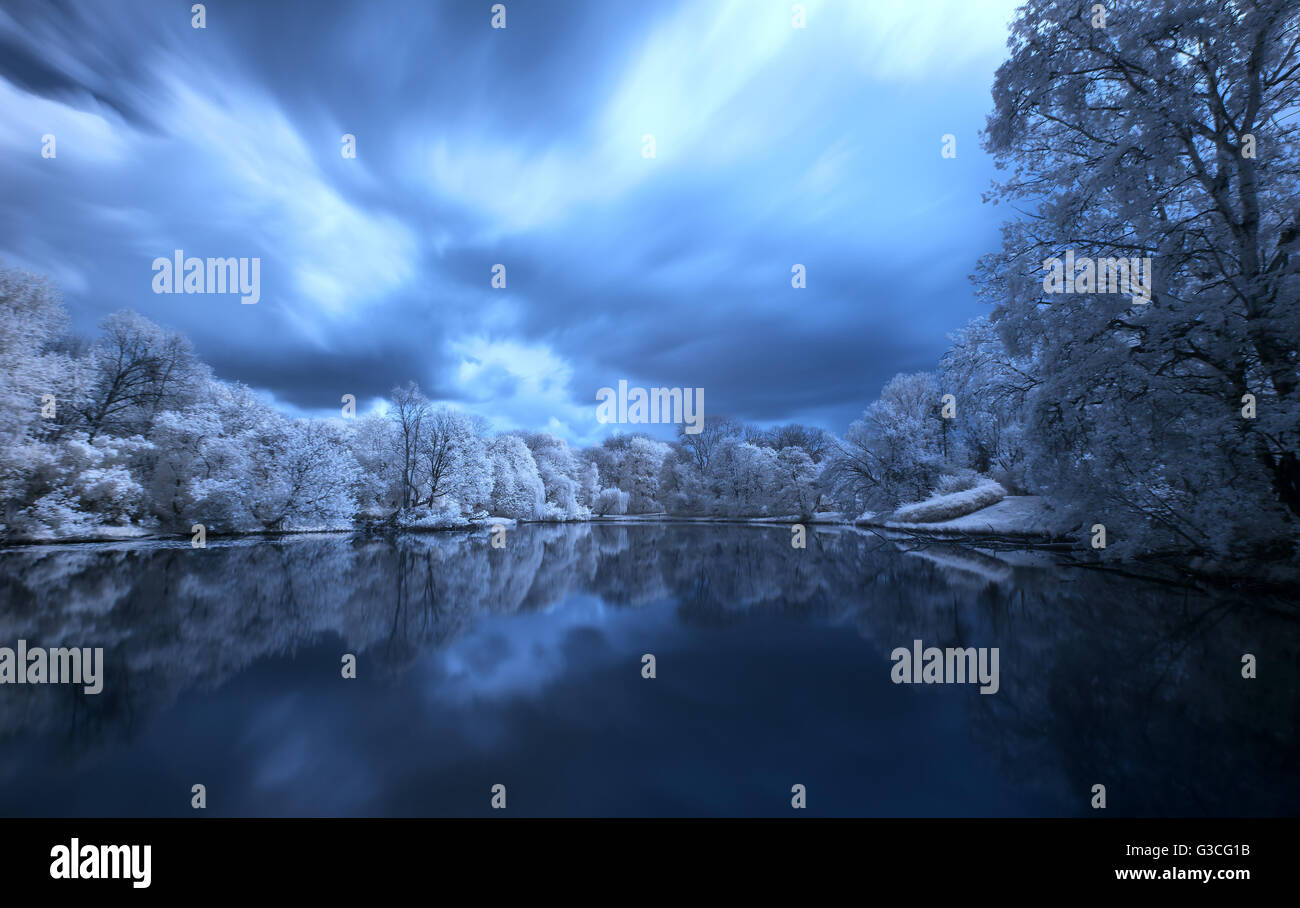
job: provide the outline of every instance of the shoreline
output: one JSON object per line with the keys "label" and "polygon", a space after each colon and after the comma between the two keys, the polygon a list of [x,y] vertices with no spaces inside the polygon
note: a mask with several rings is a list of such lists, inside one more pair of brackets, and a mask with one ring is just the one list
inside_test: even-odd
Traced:
{"label": "shoreline", "polygon": [[[812,531],[862,533],[899,545],[900,554],[922,554],[930,547],[961,549],[982,554],[1020,552],[1058,558],[1073,567],[1117,573],[1140,581],[1257,589],[1268,592],[1293,591],[1300,577],[1295,571],[1268,577],[1231,572],[1234,562],[1203,562],[1193,565],[1189,554],[1172,552],[1105,561],[1089,556],[1091,550],[1076,538],[1039,529],[1019,531],[972,527],[946,527],[942,524],[907,524],[896,521],[831,518],[825,513],[804,520],[793,516],[748,518],[672,516],[665,514],[610,515],[568,520],[523,520],[511,518],[470,518],[465,525],[438,527],[404,527],[384,522],[364,522],[347,527],[209,534],[208,541],[229,544],[268,542],[290,537],[333,535],[370,536],[416,535],[484,530],[500,523],[509,527],[525,526],[673,524],[701,526],[786,527],[802,524]],[[0,541],[0,553],[62,546],[143,544],[191,548],[188,533],[140,533],[128,535],[84,536]],[[1155,573],[1135,573],[1144,568]]]}
{"label": "shoreline", "polygon": [[[971,538],[1004,542],[1019,541],[1029,545],[1050,543],[1077,547],[1060,537],[1038,530],[1013,531],[999,530],[955,530],[935,524],[908,524],[886,521],[872,521],[820,515],[804,518],[792,515],[773,517],[683,516],[658,512],[632,515],[605,515],[565,520],[540,520],[497,517],[466,518],[466,524],[442,526],[404,526],[382,521],[359,522],[350,526],[280,530],[258,530],[228,533],[208,532],[207,539],[214,540],[266,539],[290,536],[345,534],[437,533],[475,530],[495,526],[559,526],[573,524],[650,524],[720,525],[767,527],[803,525],[809,528],[850,528],[892,534],[903,540],[916,535],[946,541],[959,541]],[[0,540],[0,549],[72,544],[188,541],[192,537],[186,532],[161,532],[143,530],[134,532]]]}

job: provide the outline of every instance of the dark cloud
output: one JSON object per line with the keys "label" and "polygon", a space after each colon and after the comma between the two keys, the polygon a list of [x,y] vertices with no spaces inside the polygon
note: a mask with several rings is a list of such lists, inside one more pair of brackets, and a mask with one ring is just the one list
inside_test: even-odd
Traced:
{"label": "dark cloud", "polygon": [[[871,56],[825,29],[815,52],[725,33],[751,25],[757,13],[694,31],[680,23],[713,10],[681,3],[508,3],[508,29],[489,29],[490,4],[403,2],[210,2],[206,30],[191,29],[188,4],[141,2],[15,2],[0,17],[0,73],[11,137],[0,149],[13,183],[0,198],[0,257],[54,274],[80,331],[125,305],[187,334],[219,375],[264,389],[293,409],[332,410],[343,392],[370,399],[411,378],[439,397],[541,428],[553,417],[584,436],[573,408],[594,406],[595,389],[619,381],[706,388],[707,408],[758,421],[810,420],[841,432],[894,372],[933,367],[949,333],[980,311],[966,279],[977,256],[996,242],[996,212],[978,201],[992,171],[975,142],[988,100],[973,67],[910,74],[906,91],[870,68]],[[256,256],[262,260],[263,300],[246,308],[234,297],[153,295],[149,262],[178,248],[199,256]],[[943,131],[960,133],[958,162],[938,158]],[[661,158],[641,160],[641,133],[659,130]],[[59,157],[39,157],[39,135],[58,128]],[[790,288],[790,267],[797,261],[808,269],[808,290]],[[358,137],[355,161],[338,154],[342,131]],[[508,265],[508,289],[488,285],[496,262]],[[528,376],[537,362],[562,364],[549,376]],[[677,85],[678,74],[702,67],[705,77]],[[469,348],[507,351],[485,363]]]}

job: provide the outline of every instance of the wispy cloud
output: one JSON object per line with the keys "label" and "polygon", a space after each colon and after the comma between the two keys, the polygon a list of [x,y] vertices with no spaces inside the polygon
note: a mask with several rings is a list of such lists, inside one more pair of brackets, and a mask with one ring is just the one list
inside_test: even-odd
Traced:
{"label": "wispy cloud", "polygon": [[[488,17],[457,5],[341,3],[329,17],[304,17],[287,4],[209,7],[209,29],[195,31],[170,5],[139,0],[117,8],[24,6],[0,17],[0,33],[15,51],[0,61],[0,155],[21,181],[0,202],[0,256],[56,274],[81,328],[125,305],[185,331],[228,378],[249,380],[292,408],[332,407],[342,386],[367,401],[405,377],[494,416],[502,426],[557,426],[571,439],[595,437],[594,391],[611,379],[707,388],[712,409],[760,420],[810,419],[840,430],[891,373],[934,358],[949,331],[979,311],[965,279],[975,258],[996,236],[996,217],[978,201],[992,173],[976,142],[1013,2],[807,3],[807,28],[793,29],[789,2],[652,2],[621,11],[597,3],[513,8],[506,33],[492,31]],[[256,307],[150,295],[148,262],[175,247],[199,255],[249,255],[263,258],[263,299]],[[58,135],[58,162],[39,159],[39,136]],[[958,134],[958,160],[939,159],[941,134]],[[508,290],[492,289],[489,268],[498,262],[510,269]],[[808,268],[808,290],[790,288],[790,267],[797,261]],[[357,159],[338,154],[343,131],[357,136]],[[654,135],[655,157],[642,155],[644,135]]]}

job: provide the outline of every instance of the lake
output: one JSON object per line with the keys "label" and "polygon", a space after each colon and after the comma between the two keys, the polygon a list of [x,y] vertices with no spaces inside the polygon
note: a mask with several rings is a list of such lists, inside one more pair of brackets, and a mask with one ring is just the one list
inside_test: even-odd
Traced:
{"label": "lake", "polygon": [[[89,696],[76,685],[0,685],[0,816],[193,816],[191,786],[205,785],[208,816],[489,816],[493,785],[506,785],[506,816],[873,816],[1300,815],[1300,610],[1295,601],[1200,592],[1115,573],[1062,565],[1045,555],[929,545],[912,551],[850,527],[809,529],[806,549],[793,548],[789,527],[655,523],[512,527],[499,550],[486,530],[393,536],[315,535],[212,541],[202,550],[184,541],[23,547],[0,551],[0,645],[104,647],[103,691]],[[973,683],[895,684],[892,651],[925,646],[998,649],[999,680],[994,694]],[[1258,678],[1242,678],[1243,653],[1258,659]],[[356,679],[341,677],[343,655],[356,655]],[[805,786],[807,809],[791,808],[794,785]],[[1106,787],[1106,810],[1090,806],[1097,783]],[[654,655],[654,678],[643,677],[644,655]]]}

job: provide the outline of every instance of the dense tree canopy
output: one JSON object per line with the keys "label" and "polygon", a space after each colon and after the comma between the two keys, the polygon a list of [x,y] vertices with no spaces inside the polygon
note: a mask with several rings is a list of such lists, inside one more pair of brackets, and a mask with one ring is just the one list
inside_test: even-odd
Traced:
{"label": "dense tree canopy", "polygon": [[[1121,5],[1097,28],[1088,4],[1063,0],[1030,0],[1013,25],[1010,57],[997,73],[985,145],[1010,174],[993,195],[1026,213],[1005,225],[1002,249],[983,260],[977,280],[993,308],[992,323],[1015,356],[1031,364],[1023,390],[1026,425],[1033,438],[1027,466],[1037,487],[1073,508],[1082,521],[1106,523],[1120,544],[1141,552],[1176,546],[1223,555],[1272,543],[1290,547],[1300,511],[1300,404],[1297,359],[1300,337],[1300,161],[1297,139],[1300,99],[1300,7],[1290,0],[1149,0]],[[1044,262],[1072,251],[1079,259],[1151,259],[1153,281],[1149,303],[1121,293],[1044,293]],[[1255,401],[1255,418],[1242,416],[1247,394]]]}

